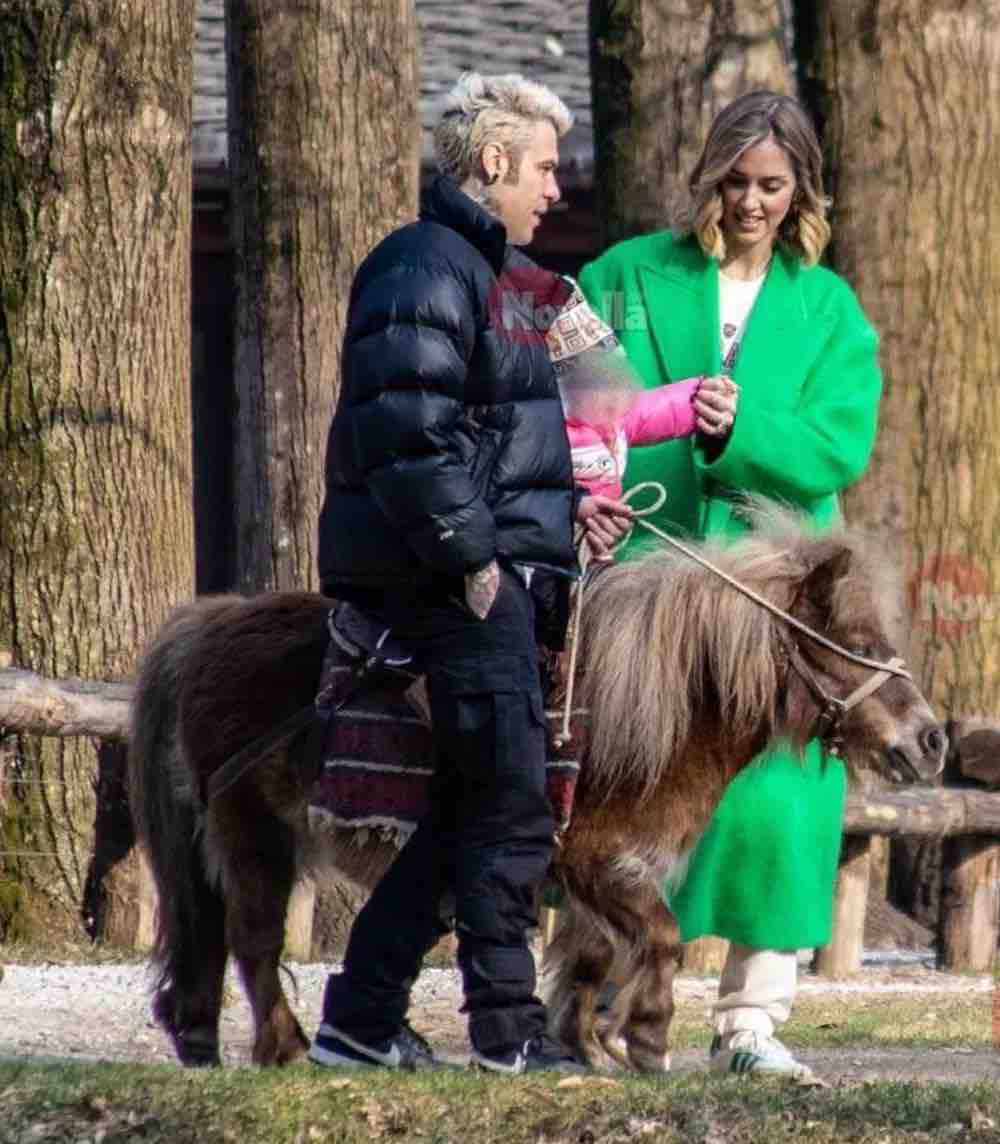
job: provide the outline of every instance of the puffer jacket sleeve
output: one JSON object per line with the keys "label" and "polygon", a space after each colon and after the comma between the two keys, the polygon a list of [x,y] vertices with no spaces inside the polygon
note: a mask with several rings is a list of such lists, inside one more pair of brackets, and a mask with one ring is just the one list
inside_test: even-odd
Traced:
{"label": "puffer jacket sleeve", "polygon": [[369,281],[352,302],[344,358],[350,362],[350,376],[344,379],[349,397],[340,415],[353,467],[388,520],[398,529],[421,562],[442,573],[458,575],[484,566],[495,554],[495,518],[474,484],[469,463],[475,440],[464,409],[468,364],[476,339],[474,287],[443,258],[439,264],[396,265]]}

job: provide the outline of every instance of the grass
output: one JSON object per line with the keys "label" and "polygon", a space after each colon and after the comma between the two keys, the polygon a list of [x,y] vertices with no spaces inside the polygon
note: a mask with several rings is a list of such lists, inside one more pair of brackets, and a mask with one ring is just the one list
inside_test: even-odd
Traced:
{"label": "grass", "polygon": [[423,1144],[621,1144],[629,1141],[714,1144],[799,1141],[821,1144],[843,1141],[871,1144],[920,1144],[924,1141],[1000,1141],[1000,1090],[990,1083],[971,1086],[883,1084],[828,1090],[805,1089],[789,1081],[689,1076],[660,1080],[645,1079],[571,1078],[575,1083],[548,1078],[497,1078],[464,1072],[402,1076],[387,1074],[326,1075],[301,1064],[278,1073],[239,1069],[210,1072],[185,1072],[165,1066],[52,1066],[0,1063],[0,1144],[188,1144],[368,1144],[372,1142],[419,1141]]}
{"label": "grass", "polygon": [[[991,995],[986,992],[954,993],[801,993],[796,1000],[791,1019],[781,1032],[781,1039],[792,1048],[818,1049],[863,1045],[867,1047],[984,1047],[991,1044]],[[709,1033],[705,1014],[709,1005],[686,997],[678,1006],[672,1030],[672,1042],[677,1049],[704,1046]]]}

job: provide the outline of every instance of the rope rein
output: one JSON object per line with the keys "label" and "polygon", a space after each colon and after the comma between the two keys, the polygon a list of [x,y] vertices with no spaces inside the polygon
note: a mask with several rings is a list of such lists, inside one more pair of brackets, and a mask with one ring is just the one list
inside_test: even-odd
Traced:
{"label": "rope rein", "polygon": [[[659,510],[666,501],[667,492],[660,482],[646,481],[633,486],[621,499],[628,504],[637,494],[652,490],[654,497],[652,503],[641,508],[633,508],[634,523],[644,528],[806,637],[852,663],[870,668],[877,673],[842,700],[828,696],[800,656],[794,665],[831,711],[842,715],[871,694],[892,676],[913,680],[899,656],[884,662],[850,652],[779,607],[719,567],[702,555],[643,518]],[[577,583],[569,627],[570,659],[562,726],[554,741],[556,747],[560,748],[571,739],[570,721],[584,587],[590,560],[585,536],[577,546],[583,576]],[[619,547],[627,541],[633,531],[631,527],[615,547]]]}

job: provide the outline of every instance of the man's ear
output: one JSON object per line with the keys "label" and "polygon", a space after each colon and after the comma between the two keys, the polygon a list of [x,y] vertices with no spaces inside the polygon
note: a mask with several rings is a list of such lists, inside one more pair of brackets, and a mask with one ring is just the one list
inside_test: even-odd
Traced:
{"label": "man's ear", "polygon": [[495,183],[504,179],[509,171],[510,161],[509,156],[504,148],[500,144],[494,143],[486,143],[482,149],[480,156],[480,163],[482,170],[482,181],[488,185]]}

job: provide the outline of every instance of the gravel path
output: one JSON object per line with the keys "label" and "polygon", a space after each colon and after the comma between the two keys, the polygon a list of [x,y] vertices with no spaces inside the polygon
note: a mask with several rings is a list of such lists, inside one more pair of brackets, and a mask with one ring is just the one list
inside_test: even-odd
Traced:
{"label": "gravel path", "polygon": [[[0,1059],[24,1058],[93,1061],[173,1062],[170,1044],[149,1016],[150,971],[145,965],[121,964],[87,966],[7,964],[0,988]],[[829,1081],[856,1082],[871,1079],[951,1080],[959,1083],[981,1079],[1000,1080],[1000,1056],[991,1050],[963,1048],[849,1048],[803,1050],[799,1056]],[[954,977],[925,970],[918,963],[909,968],[869,965],[857,980],[838,985],[804,974],[800,994],[906,994],[982,993],[984,1009],[990,1005],[992,983],[988,978]],[[463,1020],[457,1012],[461,1000],[458,976],[453,969],[427,968],[415,986],[412,1016],[415,1024],[443,1054],[458,1059],[466,1052]],[[230,978],[222,1021],[223,1054],[227,1065],[247,1064],[251,1045],[250,1013],[236,979]],[[317,963],[295,966],[286,987],[307,1034],[311,1034],[319,1012],[325,978],[333,966]],[[680,978],[677,987],[679,1004],[710,1005],[718,982],[710,978]],[[683,1050],[674,1055],[676,1071],[705,1068],[704,1050]]]}

